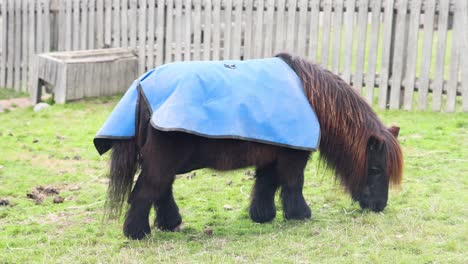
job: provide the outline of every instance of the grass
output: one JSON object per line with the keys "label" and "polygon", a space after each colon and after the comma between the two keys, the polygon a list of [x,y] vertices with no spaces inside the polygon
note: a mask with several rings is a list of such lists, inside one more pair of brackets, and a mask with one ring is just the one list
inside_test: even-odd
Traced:
{"label": "grass", "polygon": [[22,97],[27,97],[28,95],[27,93],[15,91],[16,90],[3,88],[0,87],[0,100],[15,98]]}
{"label": "grass", "polygon": [[[64,105],[56,105],[37,114],[30,109],[18,109],[0,115],[0,198],[9,199],[12,206],[0,206],[0,263],[154,263],[163,262],[186,263],[236,263],[241,262],[280,263],[467,263],[468,233],[467,227],[468,177],[468,117],[466,113],[445,114],[441,113],[392,111],[378,112],[384,123],[401,125],[400,139],[405,155],[405,177],[401,189],[391,191],[388,208],[381,214],[363,211],[341,189],[328,174],[317,172],[314,161],[310,162],[306,170],[304,194],[313,211],[313,221],[284,221],[279,207],[277,218],[272,223],[256,224],[249,220],[247,209],[252,181],[244,170],[222,173],[201,169],[193,178],[181,177],[175,182],[174,190],[185,224],[183,232],[169,233],[153,230],[151,237],[142,241],[128,241],[121,233],[122,220],[106,223],[101,222],[106,191],[106,169],[108,156],[99,157],[92,144],[93,137],[117,101],[116,97],[81,101]],[[65,201],[57,204],[52,202],[53,196],[49,196],[39,206],[25,195],[39,185],[56,187]],[[212,236],[203,232],[207,228],[214,230]],[[232,206],[232,210],[224,210],[226,204]]]}

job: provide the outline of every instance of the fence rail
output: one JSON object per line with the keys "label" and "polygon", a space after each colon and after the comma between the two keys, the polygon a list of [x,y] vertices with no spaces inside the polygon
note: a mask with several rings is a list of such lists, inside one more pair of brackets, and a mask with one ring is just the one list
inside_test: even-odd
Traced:
{"label": "fence rail", "polygon": [[340,75],[357,89],[372,103],[375,99],[380,108],[426,109],[430,108],[436,111],[468,111],[468,4],[466,0],[258,0],[81,0],[0,0],[1,40],[0,69],[0,87],[6,87],[21,91],[27,91],[29,60],[33,54],[45,52],[120,47],[131,47],[138,53],[140,73],[163,63],[184,60],[244,59],[267,57],[279,51],[287,51],[306,57]]}

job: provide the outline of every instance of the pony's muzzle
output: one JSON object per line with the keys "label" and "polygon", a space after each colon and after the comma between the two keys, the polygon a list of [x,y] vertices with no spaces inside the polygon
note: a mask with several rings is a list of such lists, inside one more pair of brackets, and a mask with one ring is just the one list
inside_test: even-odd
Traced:
{"label": "pony's muzzle", "polygon": [[375,212],[380,212],[384,210],[387,204],[387,201],[385,200],[360,200],[359,203],[361,208],[364,209],[369,209]]}

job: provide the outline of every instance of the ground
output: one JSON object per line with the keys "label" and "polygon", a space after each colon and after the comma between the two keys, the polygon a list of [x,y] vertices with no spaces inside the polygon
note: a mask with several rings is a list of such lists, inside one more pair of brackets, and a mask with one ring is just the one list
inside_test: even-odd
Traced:
{"label": "ground", "polygon": [[390,192],[389,205],[383,213],[374,213],[361,210],[334,180],[331,174],[317,169],[314,155],[306,169],[304,193],[313,213],[313,219],[308,221],[284,221],[279,205],[278,216],[272,223],[256,224],[249,219],[247,211],[252,180],[251,168],[226,173],[204,170],[178,177],[173,189],[185,223],[182,231],[174,233],[162,232],[154,229],[150,237],[142,241],[128,241],[121,232],[122,220],[103,222],[103,209],[106,192],[108,155],[99,157],[92,144],[93,137],[119,98],[111,97],[83,101],[62,105],[55,105],[36,114],[30,107],[0,113],[0,198],[9,202],[4,204],[0,200],[0,263],[97,263],[152,263],[165,262],[188,263],[236,263],[240,262],[277,263],[467,263],[468,233],[467,223],[468,141],[468,116],[465,112],[451,114],[426,112],[384,111],[377,112],[387,124],[397,124],[401,127],[400,138],[405,157],[404,185]]}

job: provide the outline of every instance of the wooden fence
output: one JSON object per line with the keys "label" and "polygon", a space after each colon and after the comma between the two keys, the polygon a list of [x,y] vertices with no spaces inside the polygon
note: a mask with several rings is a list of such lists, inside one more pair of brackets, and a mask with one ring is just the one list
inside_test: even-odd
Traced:
{"label": "wooden fence", "polygon": [[279,51],[287,51],[306,57],[340,75],[357,89],[371,102],[376,102],[380,108],[426,109],[430,108],[436,111],[468,111],[468,0],[227,0],[0,0],[1,40],[0,73],[0,86],[26,91],[29,62],[32,54],[44,52],[119,47],[133,47],[139,56],[139,73],[163,63],[184,60],[245,59],[268,57]]}

